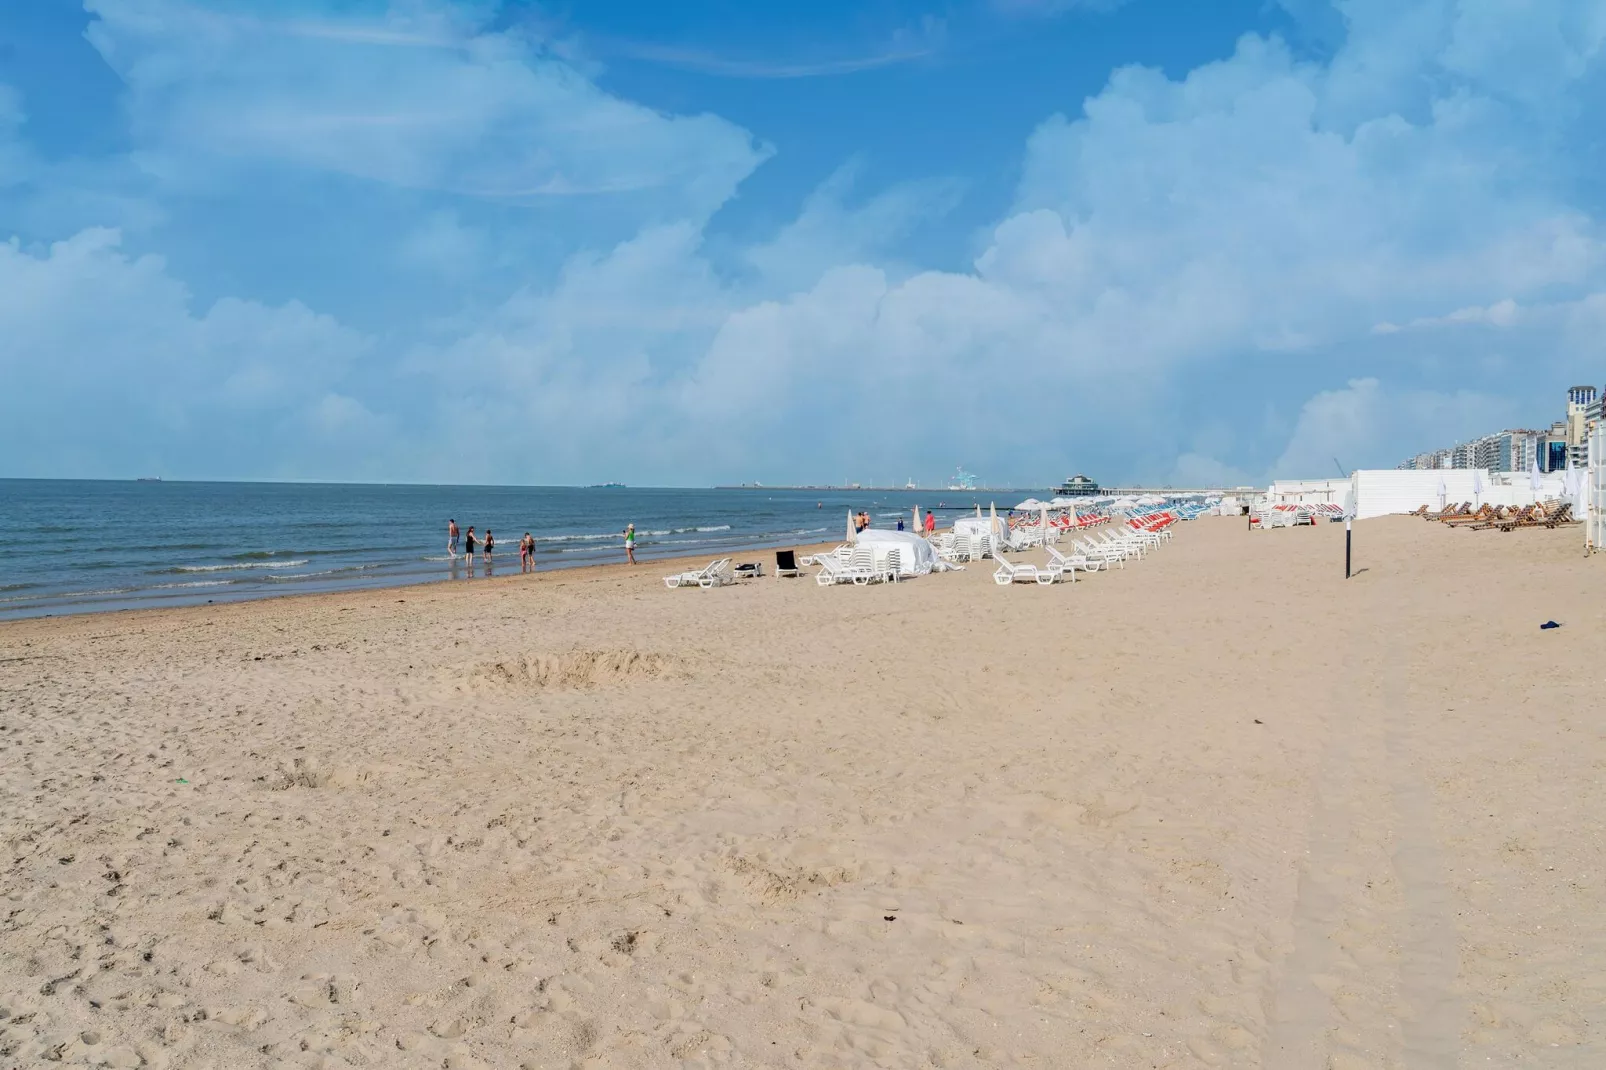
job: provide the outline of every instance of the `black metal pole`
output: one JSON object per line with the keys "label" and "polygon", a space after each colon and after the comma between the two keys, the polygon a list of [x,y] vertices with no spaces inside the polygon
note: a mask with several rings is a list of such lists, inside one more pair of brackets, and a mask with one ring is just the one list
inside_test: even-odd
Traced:
{"label": "black metal pole", "polygon": [[1346,580],[1351,577],[1351,554],[1352,544],[1351,521],[1347,517],[1345,521],[1346,527],[1345,560],[1345,576]]}

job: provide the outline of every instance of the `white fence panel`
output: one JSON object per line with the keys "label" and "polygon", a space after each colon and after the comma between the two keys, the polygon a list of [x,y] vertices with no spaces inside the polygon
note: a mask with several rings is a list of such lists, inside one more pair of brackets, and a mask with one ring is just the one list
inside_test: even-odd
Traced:
{"label": "white fence panel", "polygon": [[1586,547],[1592,551],[1606,548],[1606,427],[1596,426],[1591,432],[1588,442],[1588,463],[1585,488],[1586,505],[1585,518]]}
{"label": "white fence panel", "polygon": [[[1482,504],[1482,488],[1489,488],[1491,480],[1488,471],[1469,469],[1444,469],[1440,470],[1357,470],[1352,474],[1354,515],[1359,519],[1414,511],[1425,505],[1434,510],[1445,504],[1452,505],[1466,502]],[[1441,479],[1446,490],[1441,500],[1439,490]]]}

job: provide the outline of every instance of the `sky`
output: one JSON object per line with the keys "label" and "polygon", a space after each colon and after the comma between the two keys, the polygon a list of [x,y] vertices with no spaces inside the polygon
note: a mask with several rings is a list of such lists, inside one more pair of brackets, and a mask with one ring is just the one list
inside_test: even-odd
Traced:
{"label": "sky", "polygon": [[0,476],[645,485],[942,481],[960,464],[990,485],[1047,486],[1079,471],[1106,483],[1243,484],[1374,466],[1504,428],[1549,425],[1571,384],[1606,382],[1606,0],[866,0],[544,3],[485,0],[32,0],[0,5]]}

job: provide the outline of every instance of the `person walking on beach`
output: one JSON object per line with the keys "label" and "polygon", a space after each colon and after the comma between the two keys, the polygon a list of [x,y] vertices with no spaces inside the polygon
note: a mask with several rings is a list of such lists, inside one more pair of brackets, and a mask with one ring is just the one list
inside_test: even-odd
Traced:
{"label": "person walking on beach", "polygon": [[520,542],[521,573],[534,571],[534,541],[531,533],[525,532]]}
{"label": "person walking on beach", "polygon": [[628,563],[633,565],[637,563],[634,554],[636,535],[633,522],[628,524],[624,532],[624,545],[627,556]]}
{"label": "person walking on beach", "polygon": [[934,517],[934,513],[928,510],[924,523],[925,531],[928,537],[935,533],[936,525]]}
{"label": "person walking on beach", "polygon": [[448,526],[448,550],[451,557],[455,558],[457,554],[459,543],[459,529],[455,519],[449,519]]}

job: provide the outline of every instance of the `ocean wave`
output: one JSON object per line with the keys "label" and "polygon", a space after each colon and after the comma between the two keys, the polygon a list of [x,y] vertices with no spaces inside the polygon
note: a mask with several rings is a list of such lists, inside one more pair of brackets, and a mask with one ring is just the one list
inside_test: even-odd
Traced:
{"label": "ocean wave", "polygon": [[16,602],[70,600],[133,593],[140,589],[131,587],[116,588],[82,591],[62,591],[50,593],[42,592],[34,594],[0,598],[0,604]]}
{"label": "ocean wave", "polygon": [[[623,535],[622,531],[605,533],[569,533],[536,537],[537,544],[547,543],[586,542],[610,540],[622,541]],[[668,535],[702,533],[712,533],[731,530],[731,524],[723,525],[682,527],[666,529],[637,529],[637,538],[659,537]]]}
{"label": "ocean wave", "polygon": [[231,585],[237,581],[226,580],[209,580],[156,584],[144,589],[151,590],[210,587]]}
{"label": "ocean wave", "polygon": [[263,578],[276,582],[293,582],[315,577],[363,571],[384,567],[384,563],[369,563],[365,564],[346,566],[304,573],[283,576],[271,575]]}
{"label": "ocean wave", "polygon": [[262,568],[275,569],[303,566],[310,562],[306,559],[279,562],[275,561],[241,562],[226,564],[191,566],[178,566],[167,571],[186,573],[198,573]]}

